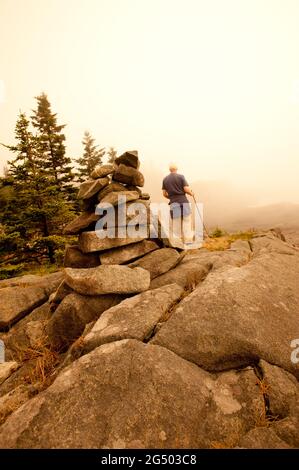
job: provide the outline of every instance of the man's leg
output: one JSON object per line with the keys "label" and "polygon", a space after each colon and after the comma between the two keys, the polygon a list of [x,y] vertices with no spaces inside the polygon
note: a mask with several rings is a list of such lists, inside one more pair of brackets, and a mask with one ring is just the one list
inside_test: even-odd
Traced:
{"label": "man's leg", "polygon": [[190,214],[183,217],[182,225],[183,229],[183,239],[184,243],[192,243],[194,238],[194,232],[192,228],[192,218],[191,214]]}
{"label": "man's leg", "polygon": [[175,238],[182,239],[182,217],[180,216],[172,219],[172,237]]}

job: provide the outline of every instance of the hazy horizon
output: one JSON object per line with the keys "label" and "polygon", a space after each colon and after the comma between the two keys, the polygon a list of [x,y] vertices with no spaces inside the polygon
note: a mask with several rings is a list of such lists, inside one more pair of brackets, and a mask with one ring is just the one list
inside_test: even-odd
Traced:
{"label": "hazy horizon", "polygon": [[[83,132],[88,129],[101,147],[114,146],[120,153],[129,149],[138,149],[146,176],[166,174],[169,161],[175,161],[190,183],[197,181],[226,184],[246,199],[254,200],[254,204],[267,204],[287,201],[299,203],[298,173],[299,169],[299,66],[298,55],[299,33],[299,3],[295,0],[213,0],[209,1],[191,0],[61,0],[0,0],[0,37],[2,48],[0,60],[0,142],[11,144],[14,140],[14,128],[20,109],[30,115],[35,105],[34,97],[44,91],[48,96],[60,124],[65,124],[67,154],[73,158],[81,157]],[[4,165],[10,153],[0,147],[0,167]]]}

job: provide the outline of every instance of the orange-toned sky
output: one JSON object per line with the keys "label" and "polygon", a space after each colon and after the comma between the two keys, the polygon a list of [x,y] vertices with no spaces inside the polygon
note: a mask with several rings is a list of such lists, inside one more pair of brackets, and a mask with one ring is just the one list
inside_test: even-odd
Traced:
{"label": "orange-toned sky", "polygon": [[[66,123],[67,151],[70,156],[77,157],[82,151],[81,141],[84,130],[88,128],[101,146],[115,146],[120,152],[132,148],[138,148],[144,166],[167,170],[168,161],[175,161],[190,182],[201,179],[223,180],[259,193],[261,202],[287,200],[299,202],[299,0],[0,0],[0,142],[12,143],[14,127],[19,109],[29,112],[35,106],[34,97],[42,91],[47,93],[61,123]],[[8,151],[0,149],[1,164],[8,158]]]}

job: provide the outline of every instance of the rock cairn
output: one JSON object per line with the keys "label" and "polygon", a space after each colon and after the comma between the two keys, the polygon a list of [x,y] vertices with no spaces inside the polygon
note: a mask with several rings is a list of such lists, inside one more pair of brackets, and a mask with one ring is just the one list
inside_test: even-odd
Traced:
{"label": "rock cairn", "polygon": [[[144,185],[144,175],[139,171],[140,163],[137,151],[129,151],[118,157],[113,165],[109,164],[97,167],[92,172],[89,179],[81,184],[78,195],[82,205],[82,214],[66,226],[64,232],[69,235],[78,235],[78,244],[67,246],[64,261],[64,278],[58,289],[51,297],[51,309],[55,313],[49,327],[49,336],[56,337],[60,329],[58,324],[64,317],[70,317],[69,308],[64,308],[67,303],[66,297],[74,294],[84,296],[84,301],[91,303],[91,296],[95,302],[97,313],[85,321],[92,320],[104,310],[119,302],[129,295],[141,293],[149,289],[152,280],[167,272],[179,264],[183,255],[173,248],[165,246],[166,241],[156,237],[152,238],[150,210],[150,196],[140,190]],[[139,224],[144,230],[133,233],[126,230],[136,226],[136,206],[129,208],[134,202],[141,209],[137,215]],[[109,229],[113,232],[112,236],[107,236],[107,228],[102,219],[107,216],[107,210],[109,214]],[[73,311],[77,299],[72,299],[72,307]],[[104,237],[99,236],[99,232],[106,233]],[[104,226],[99,229],[99,223]]]}
{"label": "rock cairn", "polygon": [[[158,244],[153,241],[148,240],[150,219],[149,202],[150,196],[139,189],[144,186],[144,176],[139,170],[140,164],[137,151],[130,151],[125,153],[116,159],[114,165],[110,164],[96,167],[91,174],[89,179],[81,184],[78,194],[83,210],[82,214],[66,226],[64,232],[69,235],[78,235],[78,245],[69,246],[66,250],[64,263],[65,267],[74,268],[89,268],[101,265],[123,264],[146,254],[158,248]],[[141,236],[125,236],[130,221],[134,218],[135,214],[129,215],[131,205],[137,203],[144,206],[140,220],[147,230],[143,230]],[[100,239],[97,223],[108,212],[109,218],[109,226],[113,231],[112,236],[107,234]],[[96,213],[96,208],[99,203],[104,207],[113,207],[115,211],[100,211]],[[123,198],[124,204],[119,204],[119,196]],[[120,218],[119,210],[126,216]]]}

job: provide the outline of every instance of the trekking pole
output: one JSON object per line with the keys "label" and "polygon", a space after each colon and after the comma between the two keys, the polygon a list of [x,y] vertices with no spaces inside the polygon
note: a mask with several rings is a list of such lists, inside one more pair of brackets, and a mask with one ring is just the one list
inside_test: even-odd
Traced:
{"label": "trekking pole", "polygon": [[204,232],[205,232],[207,237],[209,238],[209,234],[207,229],[205,225],[202,217],[198,207],[197,204],[194,194],[192,192],[192,196],[198,213],[203,226]]}

